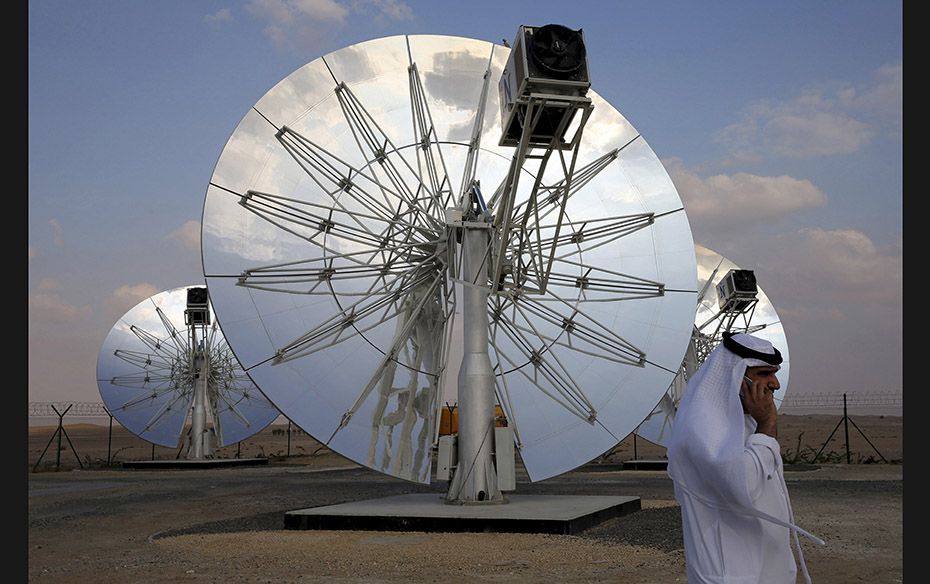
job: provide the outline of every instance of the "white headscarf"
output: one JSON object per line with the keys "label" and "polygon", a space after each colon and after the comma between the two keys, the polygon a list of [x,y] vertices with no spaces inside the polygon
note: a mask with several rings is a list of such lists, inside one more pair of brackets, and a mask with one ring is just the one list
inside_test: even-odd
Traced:
{"label": "white headscarf", "polygon": [[[668,474],[687,489],[726,506],[752,507],[746,480],[743,458],[745,420],[739,392],[747,366],[773,366],[760,359],[741,357],[720,343],[705,360],[701,367],[689,381],[675,416],[668,452]],[[770,355],[776,355],[771,342],[743,333],[737,333],[731,338],[742,346]]]}
{"label": "white headscarf", "polygon": [[[668,474],[679,486],[695,497],[714,507],[757,517],[780,524],[821,544],[823,541],[794,525],[759,511],[752,504],[743,460],[745,417],[739,394],[741,383],[747,367],[774,365],[760,358],[739,356],[721,342],[705,360],[701,367],[689,381],[675,416],[668,452]],[[736,333],[731,338],[739,344],[755,352],[774,356],[778,353],[769,341],[744,333]]]}

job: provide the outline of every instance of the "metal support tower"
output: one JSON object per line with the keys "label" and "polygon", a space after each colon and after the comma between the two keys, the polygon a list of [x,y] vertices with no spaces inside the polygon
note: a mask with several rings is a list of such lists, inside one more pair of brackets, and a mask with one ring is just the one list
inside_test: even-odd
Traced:
{"label": "metal support tower", "polygon": [[[506,290],[512,293],[545,294],[564,220],[564,208],[570,194],[582,131],[592,110],[591,99],[577,96],[559,96],[531,94],[527,101],[527,116],[506,178],[496,191],[491,202],[500,212],[494,216],[483,199],[476,180],[463,195],[461,205],[464,353],[458,380],[459,422],[457,465],[446,499],[447,503],[470,504],[502,503],[507,501],[500,490],[493,455],[495,451],[495,376],[489,356],[489,300],[491,293],[500,294]],[[533,143],[537,125],[547,107],[560,111],[560,122],[550,142],[543,145]],[[529,158],[538,161],[535,181],[527,201],[516,204],[518,178]],[[548,192],[542,181],[548,160],[556,152],[561,163],[562,177],[557,187]],[[539,232],[539,218],[553,212],[557,213],[553,236],[546,238]],[[571,140],[563,141],[566,129],[577,116],[578,125]]]}
{"label": "metal support tower", "polygon": [[194,377],[192,412],[191,417],[190,444],[187,455],[187,459],[198,460],[213,456],[208,435],[207,420],[207,400],[209,372],[209,360],[206,354],[205,332],[198,344],[197,331],[200,325],[194,325],[189,328],[191,352],[191,371]]}
{"label": "metal support tower", "polygon": [[458,465],[447,495],[447,502],[461,504],[506,502],[498,486],[497,475],[492,455],[495,450],[494,438],[495,416],[495,377],[488,350],[488,301],[490,289],[488,285],[488,256],[491,226],[478,190],[474,188],[468,192],[467,208],[463,209],[462,238],[463,264],[462,273],[464,286],[463,303],[464,353],[458,378],[459,407]]}

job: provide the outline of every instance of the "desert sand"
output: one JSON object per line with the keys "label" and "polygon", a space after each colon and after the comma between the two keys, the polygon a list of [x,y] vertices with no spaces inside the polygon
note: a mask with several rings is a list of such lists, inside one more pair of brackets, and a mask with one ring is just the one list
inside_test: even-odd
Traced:
{"label": "desert sand", "polygon": [[[152,459],[152,446],[118,426],[66,425],[59,451],[55,425],[29,428],[27,580],[71,584],[87,582],[323,582],[346,583],[418,582],[616,582],[645,583],[686,582],[679,511],[665,471],[622,470],[618,462],[664,457],[664,448],[630,436],[602,458],[558,477],[533,484],[519,471],[516,493],[633,495],[641,497],[642,509],[572,535],[284,530],[283,515],[290,510],[411,492],[445,492],[445,484],[419,485],[388,477],[360,466],[328,450],[294,426],[289,438],[286,425],[272,426],[240,444],[220,449],[217,457],[268,457],[268,465],[249,467],[191,470],[126,469],[121,462]],[[814,584],[903,583],[903,418],[851,415],[846,425],[840,415],[781,416],[778,433],[787,464],[786,475],[797,523],[827,541],[826,547],[802,540],[802,548]],[[155,447],[156,459],[174,459],[179,450]],[[846,452],[846,430],[849,438],[849,465]]]}

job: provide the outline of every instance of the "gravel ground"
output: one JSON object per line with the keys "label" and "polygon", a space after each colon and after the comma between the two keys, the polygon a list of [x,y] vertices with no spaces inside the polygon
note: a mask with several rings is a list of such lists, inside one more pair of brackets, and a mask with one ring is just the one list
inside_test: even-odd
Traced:
{"label": "gravel ground", "polygon": [[[78,423],[68,427],[68,440],[55,452],[54,427],[38,426],[29,428],[28,466],[28,500],[27,541],[15,540],[24,552],[23,579],[43,583],[310,582],[344,583],[447,582],[537,583],[544,582],[617,582],[649,584],[685,582],[680,513],[665,471],[619,470],[622,461],[663,457],[663,448],[629,437],[598,461],[541,483],[531,483],[521,469],[515,494],[637,496],[642,509],[601,523],[575,535],[342,531],[292,531],[283,529],[286,511],[408,493],[445,493],[447,484],[419,485],[395,479],[358,466],[329,451],[298,430],[288,435],[283,426],[270,427],[241,443],[219,450],[219,458],[269,456],[268,466],[187,470],[121,469],[120,461],[174,460],[178,450],[153,446],[120,428]],[[846,464],[846,433],[834,415],[779,416],[779,435],[785,459],[808,457],[821,450],[830,464],[788,466],[787,478],[799,524],[827,541],[825,548],[801,541],[814,584],[893,583],[903,582],[903,482],[902,417],[858,416],[848,433],[852,464]],[[881,459],[893,464],[863,464]]]}
{"label": "gravel ground", "polygon": [[[641,510],[603,522],[576,535],[283,530],[285,511],[405,493],[446,492],[445,483],[424,486],[398,480],[349,463],[334,454],[312,457],[296,457],[264,466],[191,470],[79,470],[28,474],[28,581],[55,583],[282,582],[381,583],[406,582],[613,582],[644,583],[685,582],[680,516],[670,481],[663,471],[612,470],[616,465],[590,465],[540,483],[531,483],[521,471],[515,493],[640,496]],[[825,548],[801,540],[813,581],[818,584],[903,582],[903,464],[797,466],[786,474],[798,523],[827,541]]]}

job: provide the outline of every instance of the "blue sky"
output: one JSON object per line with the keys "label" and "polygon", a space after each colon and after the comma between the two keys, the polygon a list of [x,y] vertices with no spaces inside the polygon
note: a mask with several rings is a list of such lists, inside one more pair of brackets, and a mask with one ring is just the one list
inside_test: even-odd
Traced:
{"label": "blue sky", "polygon": [[900,1],[758,2],[434,2],[406,0],[93,1],[30,1],[28,10],[28,187],[29,401],[100,401],[94,370],[100,346],[115,322],[136,303],[161,291],[203,282],[198,229],[206,188],[223,147],[245,112],[280,80],[312,60],[348,45],[398,33],[454,35],[496,42],[513,39],[519,25],[559,24],[584,29],[593,88],[636,127],[665,165],[682,198],[695,240],[754,273],[782,319],[791,351],[791,393],[900,391],[902,384],[903,31]]}

